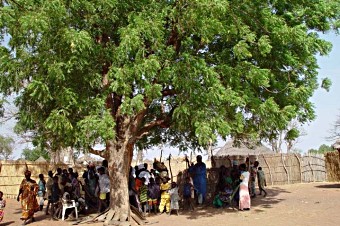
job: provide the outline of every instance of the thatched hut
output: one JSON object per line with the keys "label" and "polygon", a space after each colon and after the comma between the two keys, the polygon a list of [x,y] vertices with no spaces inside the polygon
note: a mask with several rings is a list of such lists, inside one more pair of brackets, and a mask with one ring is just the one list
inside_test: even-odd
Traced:
{"label": "thatched hut", "polygon": [[274,152],[270,149],[262,144],[258,145],[252,144],[248,144],[246,145],[245,143],[241,142],[236,146],[233,141],[228,141],[214,156],[214,161],[215,167],[219,167],[223,165],[227,167],[231,166],[233,161],[237,162],[238,164],[243,163],[244,163],[247,157],[249,157],[250,161],[254,161],[257,160],[259,155],[268,154],[274,154]]}

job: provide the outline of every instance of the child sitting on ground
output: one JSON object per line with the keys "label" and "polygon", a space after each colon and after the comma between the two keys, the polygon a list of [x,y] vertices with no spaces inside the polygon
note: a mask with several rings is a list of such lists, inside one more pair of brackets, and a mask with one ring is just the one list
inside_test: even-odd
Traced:
{"label": "child sitting on ground", "polygon": [[176,182],[172,182],[171,185],[171,189],[169,190],[170,198],[171,199],[170,202],[170,208],[169,215],[170,215],[172,210],[176,210],[178,216],[179,204],[179,199],[178,188]]}
{"label": "child sitting on ground", "polygon": [[0,191],[0,222],[2,222],[4,215],[4,207],[6,206],[6,202],[3,198],[3,193],[4,192]]}

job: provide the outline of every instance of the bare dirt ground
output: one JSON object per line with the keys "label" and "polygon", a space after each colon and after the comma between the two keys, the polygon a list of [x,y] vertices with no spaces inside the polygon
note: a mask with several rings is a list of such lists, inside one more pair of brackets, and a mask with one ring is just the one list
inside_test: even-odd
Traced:
{"label": "bare dirt ground", "polygon": [[[299,184],[269,187],[267,188],[269,196],[265,197],[259,196],[252,200],[252,207],[250,211],[238,211],[227,208],[221,209],[216,209],[212,207],[197,208],[191,212],[185,212],[181,211],[179,216],[173,215],[169,216],[165,214],[159,215],[152,215],[148,217],[149,225],[158,226],[168,226],[172,225],[176,226],[189,225],[201,226],[248,225],[275,226],[311,226],[320,225],[324,226],[333,225],[340,225],[340,216],[339,212],[340,206],[340,183],[311,183],[307,184]],[[4,221],[0,225],[3,226],[11,225],[16,226],[22,223],[19,219],[21,215],[20,204],[14,200],[7,200],[7,203]],[[50,221],[41,211],[36,214],[36,222],[28,224],[34,226],[64,226],[73,224],[69,221]],[[102,223],[83,224],[85,225],[102,226]]]}

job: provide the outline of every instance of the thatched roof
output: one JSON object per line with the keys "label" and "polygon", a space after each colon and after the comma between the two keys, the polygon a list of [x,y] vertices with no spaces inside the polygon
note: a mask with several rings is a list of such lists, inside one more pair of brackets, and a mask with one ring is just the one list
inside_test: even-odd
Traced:
{"label": "thatched roof", "polygon": [[39,158],[35,160],[35,162],[40,163],[46,163],[47,161],[44,157],[40,156]]}
{"label": "thatched roof", "polygon": [[95,162],[99,161],[99,160],[95,158],[90,156],[91,155],[84,155],[84,156],[77,158],[76,161],[77,163],[81,163],[85,165],[89,164],[91,162]]}
{"label": "thatched roof", "polygon": [[340,149],[340,139],[336,140],[336,142],[331,146],[335,149]]}
{"label": "thatched roof", "polygon": [[220,157],[230,155],[228,156],[241,155],[251,155],[270,154],[274,154],[274,152],[270,149],[266,147],[263,145],[253,145],[250,147],[241,142],[239,146],[234,146],[234,145],[233,141],[229,141],[214,155]]}

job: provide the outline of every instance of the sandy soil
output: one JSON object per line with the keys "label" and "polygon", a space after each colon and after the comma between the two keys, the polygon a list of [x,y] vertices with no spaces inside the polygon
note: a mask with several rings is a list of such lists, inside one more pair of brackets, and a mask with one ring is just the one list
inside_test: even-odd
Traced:
{"label": "sandy soil", "polygon": [[[176,225],[174,226],[189,225],[201,226],[248,225],[275,226],[309,226],[320,225],[324,226],[333,225],[340,225],[340,216],[339,212],[340,206],[340,183],[312,183],[308,184],[302,184],[268,187],[268,197],[259,196],[252,200],[252,207],[250,211],[239,211],[226,208],[222,209],[216,209],[211,207],[197,208],[192,212],[180,212],[179,216],[173,215],[169,216],[164,214],[156,216],[152,215],[148,217],[149,225],[158,226]],[[1,226],[14,225],[12,226],[21,225],[20,216],[21,212],[19,203],[14,200],[7,200],[7,203],[4,221],[0,224]],[[27,225],[38,226],[64,226],[73,224],[69,221],[52,221],[39,211],[36,215],[37,221]],[[102,226],[102,223],[92,223],[87,225]]]}

